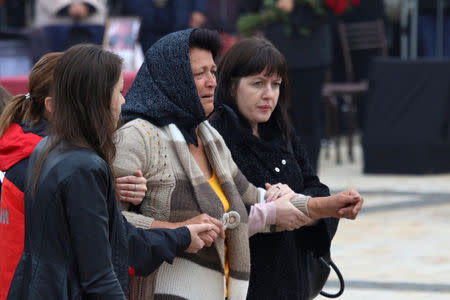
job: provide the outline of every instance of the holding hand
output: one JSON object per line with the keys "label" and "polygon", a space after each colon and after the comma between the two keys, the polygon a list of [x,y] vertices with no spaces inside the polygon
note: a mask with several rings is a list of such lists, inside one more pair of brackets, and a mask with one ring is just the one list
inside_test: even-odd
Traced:
{"label": "holding hand", "polygon": [[190,17],[189,23],[189,27],[192,28],[198,28],[205,24],[207,20],[206,16],[201,12],[197,11],[193,11]]}
{"label": "holding hand", "polygon": [[284,229],[289,231],[297,229],[306,224],[312,221],[312,219],[304,214],[293,205],[290,200],[297,195],[293,191],[281,197],[274,202],[276,206],[276,225]]}
{"label": "holding hand", "polygon": [[177,227],[185,226],[193,224],[208,224],[212,225],[209,230],[206,230],[200,233],[199,232],[199,236],[203,241],[207,247],[210,247],[219,235],[223,239],[225,239],[225,233],[222,226],[222,221],[214,218],[204,213],[202,214],[187,220],[183,222],[177,223]]}
{"label": "holding hand", "polygon": [[72,18],[80,20],[86,18],[89,14],[89,9],[87,5],[81,2],[77,2],[72,4],[71,4],[69,8],[69,14]]}
{"label": "holding hand", "polygon": [[287,13],[291,13],[293,11],[294,7],[294,0],[279,0],[276,2],[276,6]]}
{"label": "holding hand", "polygon": [[200,236],[201,235],[212,230],[214,230],[214,225],[212,224],[208,224],[204,223],[206,224],[190,224],[185,226],[189,229],[189,230],[191,237],[191,242],[189,246],[185,251],[189,253],[196,253],[202,248],[205,246],[205,242],[203,240]]}
{"label": "holding hand", "polygon": [[281,183],[273,184],[266,183],[265,185],[266,189],[266,193],[264,197],[265,198],[267,202],[271,202],[285,195],[293,193],[292,189],[287,185]]}
{"label": "holding hand", "polygon": [[355,219],[362,207],[364,201],[363,199],[356,190],[349,190],[327,197],[323,197],[311,198],[308,205],[310,216],[315,219],[319,218],[328,217],[344,218],[351,219]]}
{"label": "holding hand", "polygon": [[147,192],[146,180],[143,176],[142,172],[139,169],[130,176],[121,177],[116,179],[116,185],[119,192],[120,199],[118,200],[131,203],[134,205],[139,205],[142,201],[145,196],[146,190]]}

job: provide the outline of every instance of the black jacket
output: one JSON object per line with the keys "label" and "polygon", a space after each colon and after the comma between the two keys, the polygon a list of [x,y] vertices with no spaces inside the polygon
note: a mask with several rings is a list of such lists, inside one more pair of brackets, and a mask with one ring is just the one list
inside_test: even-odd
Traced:
{"label": "black jacket", "polygon": [[[329,253],[331,241],[337,228],[338,219],[321,219],[313,226],[306,226],[291,232],[270,233],[256,234],[250,238],[251,262],[251,272],[249,288],[247,299],[284,299],[288,300],[301,299],[308,299],[303,284],[311,279],[305,277],[305,272],[300,271],[310,268],[310,255],[323,256]],[[279,182],[287,184],[296,192],[312,196],[326,196],[330,194],[328,189],[313,172],[303,147],[297,137],[293,135],[292,150],[289,151],[280,131],[271,127],[272,133],[266,141],[253,135],[251,131],[239,125],[236,114],[228,106],[222,106],[213,116],[211,123],[223,137],[238,167],[251,183],[262,188],[266,182],[274,184]]]}
{"label": "black jacket", "polygon": [[[187,227],[174,231],[163,230],[157,231],[138,230],[127,223],[121,213],[116,201],[114,182],[106,164],[95,152],[85,149],[69,149],[61,144],[50,152],[44,164],[34,196],[31,195],[29,183],[25,191],[25,244],[23,253],[11,284],[8,299],[125,299],[128,292],[128,268],[129,264],[138,270],[146,270],[147,275],[165,261],[171,261],[177,251],[184,250],[190,242]],[[27,178],[30,178],[31,171],[48,138],[44,138],[37,146],[30,159]],[[133,247],[134,259],[129,260],[128,247]],[[177,240],[184,241],[177,244]]]}

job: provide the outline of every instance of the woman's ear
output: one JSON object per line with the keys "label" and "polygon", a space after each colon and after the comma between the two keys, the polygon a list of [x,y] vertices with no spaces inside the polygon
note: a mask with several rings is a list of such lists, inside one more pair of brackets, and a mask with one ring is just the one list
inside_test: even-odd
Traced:
{"label": "woman's ear", "polygon": [[46,110],[47,113],[50,114],[53,112],[53,102],[51,97],[46,97],[44,101]]}

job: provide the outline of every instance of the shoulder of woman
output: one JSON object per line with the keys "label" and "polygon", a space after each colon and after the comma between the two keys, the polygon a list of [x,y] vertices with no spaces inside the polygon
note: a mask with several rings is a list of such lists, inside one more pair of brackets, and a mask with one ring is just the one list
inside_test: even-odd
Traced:
{"label": "shoulder of woman", "polygon": [[159,127],[153,124],[148,121],[143,119],[138,118],[126,123],[117,130],[117,132],[120,132],[130,130],[136,130],[143,131],[152,129],[156,130],[160,128]]}
{"label": "shoulder of woman", "polygon": [[96,170],[94,169],[103,170],[107,170],[107,164],[98,154],[93,151],[89,149],[84,149],[81,148],[77,149],[69,150],[63,154],[67,157],[62,161],[62,164],[70,165],[71,169],[79,169]]}
{"label": "shoulder of woman", "polygon": [[145,120],[141,119],[136,119],[125,124],[116,131],[116,135],[118,138],[118,142],[124,142],[136,141],[136,138],[140,137],[146,140],[151,140],[157,137],[162,133],[161,128]]}

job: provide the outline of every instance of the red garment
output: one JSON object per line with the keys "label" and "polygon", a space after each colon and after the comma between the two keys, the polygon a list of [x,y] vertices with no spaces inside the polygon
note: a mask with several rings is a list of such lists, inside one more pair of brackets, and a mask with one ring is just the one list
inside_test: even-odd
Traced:
{"label": "red garment", "polygon": [[[22,254],[24,246],[24,193],[8,176],[8,171],[12,172],[17,163],[28,158],[42,137],[33,133],[24,133],[21,127],[17,124],[12,124],[0,139],[0,170],[6,173],[2,185],[2,189],[0,203],[0,270],[0,300],[5,300],[17,265]],[[20,169],[13,171],[21,173],[19,175],[25,177],[26,168],[22,165]]]}

